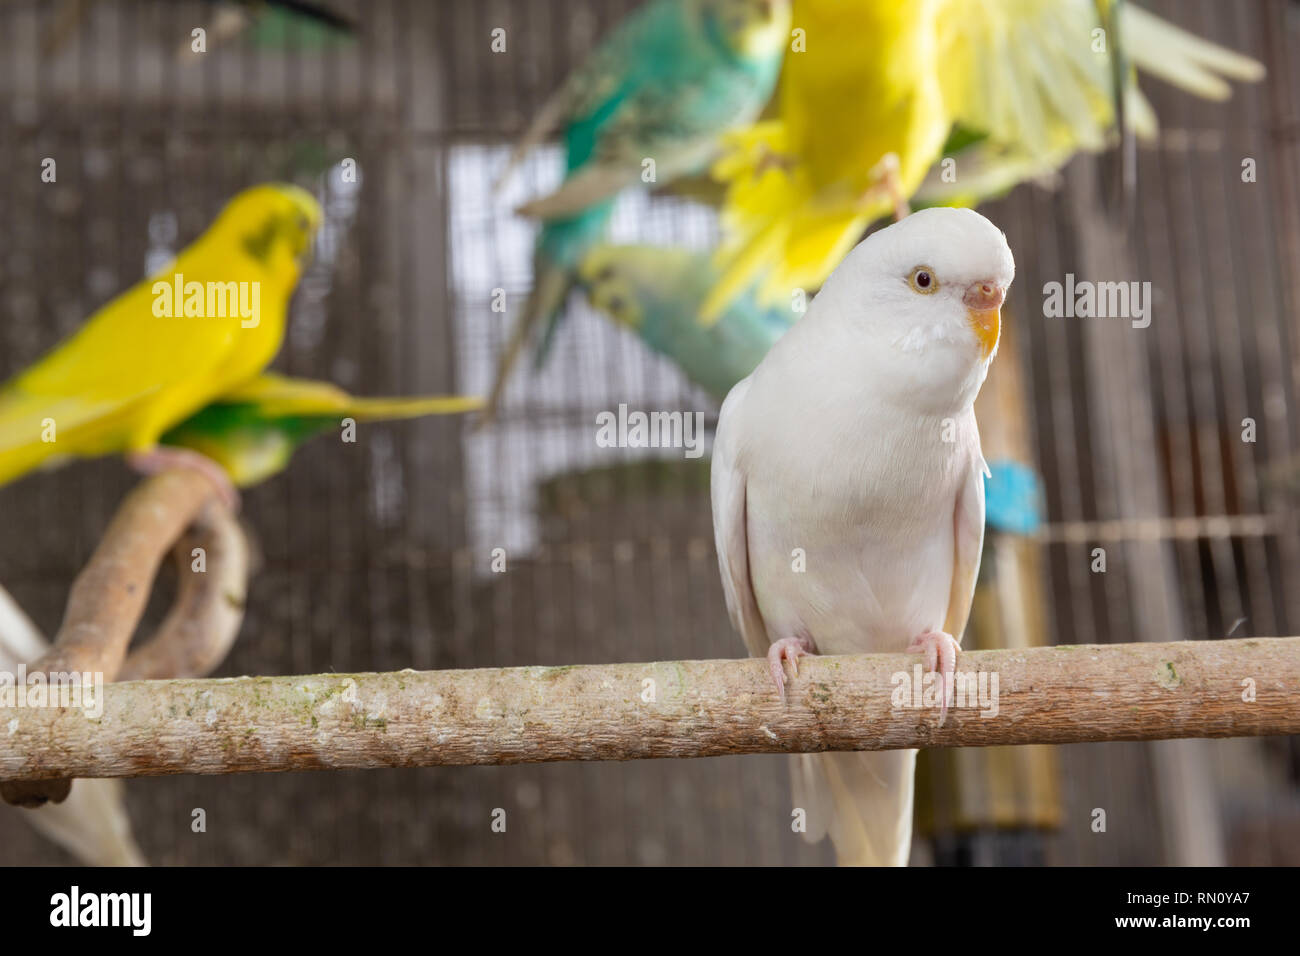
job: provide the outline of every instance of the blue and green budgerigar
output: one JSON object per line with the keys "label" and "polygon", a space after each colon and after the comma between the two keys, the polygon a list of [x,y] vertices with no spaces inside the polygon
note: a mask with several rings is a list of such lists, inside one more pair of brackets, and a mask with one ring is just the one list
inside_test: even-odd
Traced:
{"label": "blue and green budgerigar", "polygon": [[286,469],[294,452],[306,441],[329,430],[341,428],[347,418],[357,422],[390,420],[466,412],[482,408],[482,399],[467,396],[355,397],[328,382],[291,378],[268,372],[233,390],[163,434],[161,443],[200,453],[223,468],[233,484],[241,488],[258,484]]}
{"label": "blue and green budgerigar", "polygon": [[700,307],[719,277],[709,253],[670,247],[598,244],[583,257],[578,267],[578,280],[592,306],[621,325],[635,332],[645,344],[674,362],[690,380],[721,401],[736,383],[750,374],[770,348],[799,316],[791,302],[782,306],[760,306],[753,294],[740,295],[727,304],[717,322],[707,326],[699,320]]}
{"label": "blue and green budgerigar", "polygon": [[541,326],[538,360],[543,358],[574,281],[574,271],[585,252],[603,237],[617,193],[640,182],[664,184],[677,177],[704,171],[715,156],[723,134],[754,121],[772,93],[790,35],[790,0],[652,0],[619,24],[545,105],[514,152],[502,177],[503,181],[531,149],[558,127],[566,153],[566,176],[557,190],[520,208],[521,213],[544,220],[535,248],[533,289],[507,343],[488,402],[488,418],[497,407],[508,375],[526,341]]}

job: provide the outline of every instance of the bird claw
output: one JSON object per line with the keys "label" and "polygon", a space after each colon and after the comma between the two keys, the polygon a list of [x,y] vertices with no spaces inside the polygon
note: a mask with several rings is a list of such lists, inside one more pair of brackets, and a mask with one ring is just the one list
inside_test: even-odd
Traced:
{"label": "bird claw", "polygon": [[957,640],[944,631],[927,631],[915,637],[907,648],[908,652],[924,654],[929,672],[940,674],[942,683],[940,699],[940,713],[939,726],[943,725],[948,707],[953,701],[955,690],[955,665],[960,646]]}
{"label": "bird claw", "polygon": [[816,650],[811,638],[804,635],[782,639],[772,643],[768,650],[767,657],[770,672],[781,699],[785,699],[785,684],[784,661],[789,660],[794,676],[798,676],[798,658],[806,654],[815,654]]}

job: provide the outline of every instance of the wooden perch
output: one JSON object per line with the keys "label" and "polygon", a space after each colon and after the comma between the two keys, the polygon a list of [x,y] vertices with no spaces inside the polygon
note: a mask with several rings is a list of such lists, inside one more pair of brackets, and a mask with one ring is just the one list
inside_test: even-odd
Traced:
{"label": "wooden perch", "polygon": [[0,777],[27,781],[72,776],[104,777],[561,761],[713,756],[727,754],[1243,736],[1300,733],[1300,637],[1190,642],[1071,646],[968,652],[958,659],[959,673],[985,672],[986,693],[997,675],[996,717],[959,701],[940,728],[937,708],[914,708],[910,682],[918,672],[918,657],[904,654],[804,658],[784,703],[776,696],[764,661],[754,659],[445,671],[119,683],[106,688],[102,718],[51,709],[0,709]]}
{"label": "wooden perch", "polygon": [[152,477],[133,490],[123,502],[88,563],[72,585],[63,621],[50,651],[30,667],[32,671],[103,672],[105,681],[112,681],[122,665],[132,635],[146,605],[160,561],[213,495],[211,484],[198,472],[173,470]]}
{"label": "wooden perch", "polygon": [[[28,674],[99,674],[106,683],[121,674],[132,678],[203,675],[222,661],[241,623],[248,564],[247,544],[233,516],[220,504],[208,479],[195,471],[171,470],[144,481],[125,498],[91,558],[72,586],[60,631],[48,651],[28,667]],[[128,646],[144,611],[161,560],[174,545],[180,571],[177,597],[169,614],[156,634],[127,657]],[[10,804],[33,807],[67,798],[72,780],[13,781],[0,772],[0,797]],[[205,574],[191,572],[192,548],[205,547]]]}
{"label": "wooden perch", "polygon": [[[214,498],[198,514],[193,524],[172,549],[178,574],[177,594],[164,621],[149,639],[132,648],[116,677],[118,681],[203,677],[215,670],[229,653],[242,623],[250,564],[249,542],[233,515]],[[194,571],[195,549],[202,549],[205,567],[202,573]]]}

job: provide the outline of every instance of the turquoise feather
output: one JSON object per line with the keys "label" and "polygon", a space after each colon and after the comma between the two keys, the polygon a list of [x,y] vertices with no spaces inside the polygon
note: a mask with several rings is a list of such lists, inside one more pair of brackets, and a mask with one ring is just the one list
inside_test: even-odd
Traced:
{"label": "turquoise feather", "polygon": [[772,93],[789,38],[789,0],[653,0],[624,20],[589,56],[540,114],[507,168],[507,174],[529,149],[556,125],[562,127],[566,159],[566,178],[553,194],[523,206],[520,211],[544,221],[534,250],[534,286],[504,353],[488,405],[488,415],[496,407],[512,364],[528,338],[538,337],[537,363],[544,361],[576,278],[577,263],[605,233],[615,196],[624,188],[640,185],[652,159],[655,185],[705,171],[717,150],[722,133],[752,123]]}
{"label": "turquoise feather", "polygon": [[1040,478],[1031,467],[1011,460],[998,460],[988,464],[990,475],[985,480],[985,496],[986,524],[992,529],[1020,535],[1030,535],[1036,532],[1042,523],[1042,490]]}

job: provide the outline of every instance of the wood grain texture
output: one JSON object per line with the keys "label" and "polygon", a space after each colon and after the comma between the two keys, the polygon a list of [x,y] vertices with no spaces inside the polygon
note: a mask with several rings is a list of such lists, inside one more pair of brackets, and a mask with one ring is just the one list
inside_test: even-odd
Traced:
{"label": "wood grain texture", "polygon": [[915,675],[915,655],[818,656],[802,662],[785,705],[773,693],[764,661],[738,660],[135,682],[108,685],[101,717],[47,708],[0,708],[0,778],[28,780],[64,777],[134,776],[713,756],[727,754],[1243,736],[1300,733],[1300,637],[1222,641],[1069,646],[968,652],[959,659],[959,672],[997,675],[997,714],[985,718],[977,707],[954,707],[941,728],[935,708],[894,707],[898,674]]}

